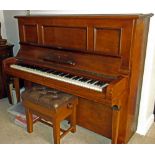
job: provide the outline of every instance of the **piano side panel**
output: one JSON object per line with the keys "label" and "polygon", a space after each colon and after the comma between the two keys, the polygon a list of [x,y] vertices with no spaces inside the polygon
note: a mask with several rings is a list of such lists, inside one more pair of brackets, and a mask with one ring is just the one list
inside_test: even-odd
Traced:
{"label": "piano side panel", "polygon": [[79,103],[77,107],[77,124],[92,131],[102,135],[108,138],[111,138],[111,133],[112,113],[112,109],[109,107],[99,103],[91,101],[81,98],[79,98]]}
{"label": "piano side panel", "polygon": [[138,118],[140,101],[141,97],[141,90],[143,78],[144,69],[144,65],[146,52],[147,42],[149,27],[150,18],[146,18],[144,19],[139,19],[135,24],[135,34],[133,42],[133,48],[132,63],[131,74],[129,83],[130,87],[129,91],[128,104],[127,108],[128,110],[126,122],[127,122],[126,131],[126,143],[135,132],[137,128]]}

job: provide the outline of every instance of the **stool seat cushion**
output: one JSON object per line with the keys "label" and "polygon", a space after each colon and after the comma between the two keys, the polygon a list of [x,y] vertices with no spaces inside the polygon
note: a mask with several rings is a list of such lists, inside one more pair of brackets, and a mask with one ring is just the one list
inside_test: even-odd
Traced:
{"label": "stool seat cushion", "polygon": [[22,100],[30,101],[31,102],[52,110],[56,110],[61,107],[65,105],[63,104],[67,104],[67,100],[68,102],[73,96],[69,94],[53,89],[42,86],[35,86],[31,88],[26,90],[21,94]]}

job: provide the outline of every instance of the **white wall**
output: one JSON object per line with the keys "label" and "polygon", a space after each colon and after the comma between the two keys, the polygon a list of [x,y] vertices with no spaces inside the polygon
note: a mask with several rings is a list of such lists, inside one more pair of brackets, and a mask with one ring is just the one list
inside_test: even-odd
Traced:
{"label": "white wall", "polygon": [[8,38],[6,36],[6,30],[4,22],[4,17],[3,12],[4,11],[0,10],[0,15],[1,29],[1,34],[3,39],[4,39]]}
{"label": "white wall", "polygon": [[[17,4],[20,8],[23,8],[25,4],[27,8],[31,9],[31,14],[81,14],[103,14],[126,13],[153,13],[155,14],[154,4],[154,0],[146,0],[142,1],[138,0],[134,1],[128,0],[107,0],[109,1],[103,0],[88,0],[82,1],[84,0],[79,0],[76,2],[72,0],[66,0],[63,2],[60,0],[55,1],[53,0],[44,0],[43,2],[39,1],[37,1],[37,7],[35,1],[30,7],[29,3],[25,3],[23,6],[23,1]],[[143,83],[142,91],[142,95],[140,104],[137,133],[141,134],[145,134],[150,126],[153,122],[153,111],[155,96],[155,68],[153,64],[155,64],[155,42],[154,44],[155,38],[155,17],[152,17],[151,19],[149,36],[148,40],[147,55],[146,54],[145,69]],[[17,28],[14,24],[12,24],[14,28],[8,24],[12,19],[12,14],[15,15],[19,14],[21,12],[16,10],[16,12],[12,11],[9,13],[4,11],[5,21],[6,22],[7,36],[9,40],[16,44],[17,44],[16,36],[15,32],[11,32]],[[36,8],[34,9],[39,8],[38,10],[34,10],[32,8],[33,5]],[[15,1],[9,1],[11,7],[11,3],[15,3]],[[41,8],[46,10],[39,10]],[[48,10],[51,9],[53,10]]]}
{"label": "white wall", "polygon": [[5,24],[6,30],[7,41],[11,43],[12,44],[14,44],[14,48],[13,49],[14,55],[16,55],[19,49],[19,39],[18,30],[18,26],[17,19],[14,18],[14,16],[19,15],[25,15],[26,13],[26,11],[24,10],[4,10],[3,12]]}

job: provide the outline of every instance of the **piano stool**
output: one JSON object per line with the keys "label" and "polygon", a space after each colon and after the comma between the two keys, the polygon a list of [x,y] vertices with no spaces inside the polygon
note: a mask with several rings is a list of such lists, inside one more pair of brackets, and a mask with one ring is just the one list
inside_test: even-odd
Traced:
{"label": "piano stool", "polygon": [[[22,102],[24,105],[26,113],[27,126],[27,130],[29,133],[33,132],[33,120],[32,115],[34,114],[39,117],[40,121],[53,127],[53,130],[54,144],[59,144],[60,142],[60,138],[64,137],[69,131],[74,132],[72,133],[76,132],[76,106],[78,102],[78,98],[72,95],[61,92],[54,89],[52,89],[42,86],[34,86],[34,87],[27,89],[21,94],[22,100]],[[70,125],[70,127],[66,130],[60,128],[60,124],[63,119],[69,119]],[[49,121],[50,123],[47,122]]]}

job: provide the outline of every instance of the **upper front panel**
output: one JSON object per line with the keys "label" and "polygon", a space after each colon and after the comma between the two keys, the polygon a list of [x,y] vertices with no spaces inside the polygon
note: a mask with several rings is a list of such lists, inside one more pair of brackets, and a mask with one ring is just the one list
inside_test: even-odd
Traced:
{"label": "upper front panel", "polygon": [[103,54],[103,53],[111,55],[118,56],[120,55],[120,48],[121,44],[120,46],[121,38],[121,29],[99,27],[95,27],[94,30],[94,52],[95,50],[97,54],[98,53]]}
{"label": "upper front panel", "polygon": [[46,25],[42,25],[42,31],[41,29],[42,39],[42,43],[43,45],[47,45],[56,47],[61,48],[68,48],[80,50],[86,50],[87,48],[87,29],[83,27],[74,27],[66,26],[48,25],[44,24]]}
{"label": "upper front panel", "polygon": [[67,18],[63,17],[51,17],[47,18],[41,17],[35,17],[23,18],[21,17],[17,20],[19,21],[19,25],[20,41],[25,43],[42,46],[45,46],[53,48],[71,51],[75,53],[81,52],[87,54],[99,55],[107,57],[114,57],[120,60],[120,66],[116,66],[121,70],[128,71],[130,66],[129,62],[130,56],[131,45],[133,36],[133,31],[135,20],[130,18],[124,19],[92,18],[77,18],[73,16]]}
{"label": "upper front panel", "polygon": [[23,25],[23,38],[24,42],[34,43],[38,43],[38,39],[39,35],[38,33],[37,24],[27,24]]}

